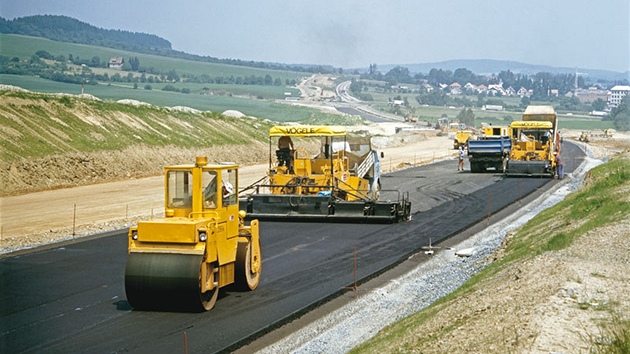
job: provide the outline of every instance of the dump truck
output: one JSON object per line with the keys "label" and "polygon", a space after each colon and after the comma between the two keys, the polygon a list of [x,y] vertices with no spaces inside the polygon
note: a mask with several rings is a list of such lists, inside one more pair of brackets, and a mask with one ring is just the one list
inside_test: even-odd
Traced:
{"label": "dump truck", "polygon": [[[378,153],[372,146],[370,136],[349,136],[345,129],[338,127],[301,125],[303,126],[273,126],[269,132],[269,166],[267,170],[267,184],[261,183],[251,187],[252,193],[242,201],[249,217],[261,220],[294,221],[311,221],[391,223],[410,219],[411,206],[408,194],[393,190],[385,190],[381,188],[381,173]],[[294,149],[289,152],[274,149],[274,142],[282,137],[288,137],[311,143],[317,151],[308,151],[296,143]],[[386,200],[380,200],[382,194],[386,194]]]}
{"label": "dump truck", "polygon": [[418,121],[418,117],[411,114],[406,114],[404,118],[404,122],[417,123]]}
{"label": "dump truck", "polygon": [[125,289],[128,303],[136,309],[145,309],[199,311],[210,310],[215,304],[220,288],[233,284],[235,289],[254,290],[259,284],[262,262],[258,220],[252,220],[246,225],[244,211],[239,211],[238,196],[238,167],[235,163],[208,164],[208,157],[197,157],[194,165],[177,165],[164,167],[165,206],[164,217],[138,222],[137,226],[130,228],[128,234],[128,255],[125,273]]}
{"label": "dump truck", "polygon": [[556,114],[552,106],[528,106],[524,112],[522,121],[515,121],[510,124],[510,130],[512,141],[512,147],[506,165],[505,172],[507,176],[540,176],[553,177],[555,173],[555,153],[560,154],[560,141],[558,131],[558,123]]}
{"label": "dump truck", "polygon": [[481,135],[476,139],[468,141],[467,149],[470,166],[472,173],[487,172],[504,172],[506,160],[511,150],[511,139],[508,126],[484,126],[481,130]]}
{"label": "dump truck", "polygon": [[470,167],[472,173],[489,172],[504,172],[505,161],[511,150],[511,138],[508,136],[500,136],[482,136],[475,140],[470,140],[468,143],[468,155]]}
{"label": "dump truck", "polygon": [[454,146],[453,144],[454,149],[458,150],[460,146],[464,146],[465,147],[467,145],[468,141],[474,138],[473,132],[470,130],[462,130],[457,132],[454,136]]}

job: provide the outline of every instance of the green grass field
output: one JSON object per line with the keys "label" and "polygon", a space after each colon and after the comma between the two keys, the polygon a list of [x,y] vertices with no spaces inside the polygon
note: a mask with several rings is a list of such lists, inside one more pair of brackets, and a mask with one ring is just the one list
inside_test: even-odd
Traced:
{"label": "green grass field", "polygon": [[[278,121],[295,121],[312,120],[316,118],[332,121],[337,119],[313,109],[297,108],[274,101],[284,99],[287,91],[293,96],[299,96],[299,91],[293,87],[252,85],[226,85],[202,83],[150,83],[151,90],[145,90],[146,83],[139,83],[136,90],[133,83],[123,82],[112,83],[104,82],[97,85],[85,85],[84,92],[105,100],[133,99],[161,106],[185,106],[201,110],[220,112],[227,110],[238,110],[247,115]],[[0,34],[0,43],[2,43],[2,55],[10,58],[17,57],[23,60],[30,58],[37,51],[44,50],[55,56],[71,54],[87,60],[97,55],[103,62],[114,56],[120,56],[124,58],[139,57],[141,67],[152,67],[164,71],[175,69],[180,76],[189,75],[229,76],[242,77],[270,75],[274,79],[279,78],[283,84],[288,80],[300,80],[305,73],[201,62],[129,52],[108,48],[51,41],[42,38],[14,35]],[[35,92],[80,94],[82,90],[80,85],[52,81],[30,76],[0,75],[0,83],[18,86]],[[179,89],[188,89],[189,94],[161,90],[167,85],[171,85]],[[129,72],[120,72],[124,77]],[[97,71],[106,69],[93,69]]]}
{"label": "green grass field", "polygon": [[269,75],[273,78],[280,78],[284,84],[286,79],[298,79],[307,74],[293,71],[283,71],[242,66],[201,62],[132,52],[102,47],[53,41],[42,38],[8,34],[0,34],[0,42],[2,46],[2,55],[10,58],[15,57],[26,60],[40,50],[44,50],[55,56],[63,55],[67,57],[71,53],[74,58],[78,57],[89,60],[95,56],[106,62],[112,57],[119,56],[126,60],[131,57],[137,57],[140,62],[140,67],[153,68],[162,71],[167,71],[175,69],[180,76],[187,74],[198,75],[206,74],[212,76],[236,77],[261,76]]}
{"label": "green grass field", "polygon": [[[185,106],[204,111],[223,112],[227,110],[236,110],[250,116],[269,119],[280,122],[312,120],[321,119],[325,121],[336,120],[334,115],[324,113],[318,110],[293,106],[268,100],[264,100],[233,96],[228,94],[224,95],[201,95],[197,93],[186,94],[161,90],[154,86],[155,90],[133,89],[133,85],[128,83],[115,86],[111,85],[86,85],[84,92],[95,96],[103,100],[110,100],[131,99],[159,106],[171,107],[176,106]],[[58,93],[81,94],[81,85],[61,83],[28,76],[0,75],[0,83],[17,86],[32,91],[48,93]],[[273,87],[267,87],[268,91]],[[189,85],[192,91],[193,86]]]}

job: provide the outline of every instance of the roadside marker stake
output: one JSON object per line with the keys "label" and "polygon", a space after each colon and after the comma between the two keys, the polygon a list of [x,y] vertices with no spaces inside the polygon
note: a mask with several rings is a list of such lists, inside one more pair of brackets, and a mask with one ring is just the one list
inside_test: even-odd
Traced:
{"label": "roadside marker stake", "polygon": [[188,352],[187,339],[187,335],[186,331],[183,332],[184,346],[184,354],[187,354]]}
{"label": "roadside marker stake", "polygon": [[523,181],[522,176],[519,181],[519,206],[522,205],[522,179]]}
{"label": "roadside marker stake", "polygon": [[72,237],[74,238],[76,234],[75,232],[76,224],[76,203],[74,204],[73,221],[73,226]]}
{"label": "roadside marker stake", "polygon": [[356,246],[354,249],[354,285],[350,287],[344,287],[344,289],[352,289],[354,292],[354,298],[356,298],[357,294],[358,287],[357,286],[357,265],[356,250]]}

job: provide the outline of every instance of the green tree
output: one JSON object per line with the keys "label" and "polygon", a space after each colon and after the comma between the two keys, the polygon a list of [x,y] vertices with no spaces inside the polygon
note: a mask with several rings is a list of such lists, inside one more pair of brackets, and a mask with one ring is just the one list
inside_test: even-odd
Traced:
{"label": "green tree", "polygon": [[54,59],[53,55],[48,52],[44,50],[40,50],[36,52],[35,55],[41,58],[50,60]]}
{"label": "green tree", "polygon": [[171,69],[168,73],[166,77],[166,80],[172,82],[178,82],[180,81],[180,77],[174,69]]}
{"label": "green tree", "polygon": [[599,111],[603,111],[605,108],[607,104],[606,101],[605,101],[600,98],[599,98],[593,102],[591,106],[592,106],[593,110]]}
{"label": "green tree", "polygon": [[131,70],[134,71],[138,71],[140,64],[138,57],[130,57],[128,61],[131,67]]}
{"label": "green tree", "polygon": [[475,125],[475,116],[472,110],[473,109],[467,108],[469,109],[464,109],[461,111],[459,113],[456,117],[457,120],[461,123],[467,124],[465,125],[469,127],[474,127]]}
{"label": "green tree", "polygon": [[474,83],[478,81],[476,75],[475,77],[474,73],[467,69],[463,68],[457,68],[453,74],[453,79],[457,82],[463,86],[467,83]]}
{"label": "green tree", "polygon": [[377,71],[377,64],[371,64],[369,65],[368,74],[371,75],[372,75],[376,73]]}
{"label": "green tree", "polygon": [[266,76],[265,74],[264,81],[263,80],[264,84],[264,85],[271,86],[273,83],[273,79],[268,73]]}
{"label": "green tree", "polygon": [[182,91],[176,87],[172,85],[168,84],[162,88],[162,91],[178,92]]}
{"label": "green tree", "polygon": [[432,85],[435,86],[439,84],[447,84],[449,85],[454,82],[452,72],[449,70],[435,69],[431,69],[427,77],[428,82]]}
{"label": "green tree", "polygon": [[411,81],[410,73],[408,68],[398,66],[393,68],[386,74],[385,74],[384,78],[390,85],[394,85],[398,83],[407,83]]}
{"label": "green tree", "polygon": [[445,106],[450,105],[453,100],[451,97],[447,95],[444,91],[440,90],[433,90],[428,93],[417,96],[416,95],[416,99],[419,104],[425,104],[435,106]]}
{"label": "green tree", "polygon": [[520,106],[524,108],[531,104],[531,100],[529,97],[525,96],[524,96],[521,100]]}
{"label": "green tree", "polygon": [[353,78],[351,84],[349,88],[352,93],[356,96],[360,96],[363,90],[363,83],[360,81]]}

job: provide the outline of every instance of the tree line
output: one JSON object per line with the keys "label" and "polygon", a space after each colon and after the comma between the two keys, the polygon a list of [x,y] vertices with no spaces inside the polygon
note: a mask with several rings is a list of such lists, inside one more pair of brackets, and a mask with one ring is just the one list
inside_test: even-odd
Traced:
{"label": "tree line", "polygon": [[[465,68],[459,68],[454,71],[434,68],[426,74],[419,73],[412,75],[407,68],[398,66],[383,74],[376,69],[376,64],[372,64],[366,73],[360,75],[360,79],[369,80],[385,81],[385,88],[402,84],[419,85],[423,83],[436,87],[441,84],[450,85],[454,83],[459,83],[462,87],[468,83],[478,86],[483,85],[501,84],[504,89],[511,87],[517,90],[521,88],[533,91],[532,100],[543,100],[550,95],[551,90],[558,90],[559,96],[575,89],[575,74],[555,74],[547,72],[540,72],[530,76],[513,72],[509,70],[501,71],[497,75],[489,77],[482,75],[477,75]],[[585,88],[586,84],[583,77],[578,76],[577,84],[579,88]]]}
{"label": "tree line", "polygon": [[[121,73],[110,75],[106,73],[100,74],[95,73],[92,68],[108,68],[108,60],[103,60],[97,56],[89,58],[81,58],[77,55],[72,54],[55,56],[44,50],[39,50],[27,60],[21,60],[17,57],[9,58],[5,56],[0,56],[0,73],[4,74],[37,76],[58,82],[96,84],[100,82],[162,83],[175,83],[182,82],[219,84],[278,86],[286,85],[291,86],[296,84],[296,79],[287,79],[283,82],[279,77],[274,78],[268,74],[261,76],[252,75],[246,76],[214,76],[206,74],[199,75],[189,74],[179,75],[175,69],[163,70],[158,70],[152,67],[141,67],[139,58],[131,57],[124,61]],[[70,64],[81,67],[79,71],[70,71]]]}
{"label": "tree line", "polygon": [[171,43],[167,40],[156,35],[118,30],[109,30],[96,27],[86,23],[66,16],[48,15],[36,15],[8,20],[0,17],[0,33],[15,34],[47,38],[55,41],[93,45],[126,50],[149,49],[153,48],[163,50],[171,50]]}

